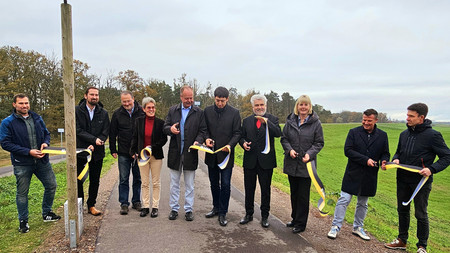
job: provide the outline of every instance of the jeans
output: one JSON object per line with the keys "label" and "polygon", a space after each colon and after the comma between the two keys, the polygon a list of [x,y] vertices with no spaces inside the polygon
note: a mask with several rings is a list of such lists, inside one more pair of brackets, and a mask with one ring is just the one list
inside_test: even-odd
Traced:
{"label": "jeans", "polygon": [[194,203],[194,190],[195,170],[181,170],[181,171],[170,169],[170,198],[169,203],[171,210],[179,212],[178,211],[180,208],[179,202],[180,190],[180,184],[181,174],[184,173],[185,191],[185,203],[184,208],[185,212],[192,212]]}
{"label": "jeans", "polygon": [[[432,186],[432,182],[427,182],[421,189],[417,194],[414,199],[415,212],[415,216],[417,220],[417,234],[418,240],[417,247],[421,246],[426,248],[429,235],[429,224],[428,215],[427,211],[428,199]],[[408,233],[410,221],[410,208],[411,204],[406,205],[408,206],[403,206],[402,202],[406,202],[411,196],[417,184],[406,183],[402,181],[397,178],[397,208],[399,219],[399,233],[398,238],[400,238],[403,242],[407,243],[408,237]]]}
{"label": "jeans", "polygon": [[44,215],[51,211],[57,186],[55,175],[49,162],[43,163],[40,161],[38,159],[34,165],[20,166],[14,166],[14,174],[16,178],[16,184],[17,188],[16,197],[16,203],[18,211],[19,220],[28,220],[28,194],[30,186],[30,182],[33,174],[39,179],[44,187],[44,192],[42,206],[42,215]]}
{"label": "jeans", "polygon": [[213,167],[208,166],[208,173],[210,182],[210,186],[213,200],[213,207],[218,210],[219,215],[225,215],[228,211],[229,202],[231,190],[231,185],[232,167],[221,170],[217,165]]}
{"label": "jeans", "polygon": [[260,207],[261,213],[262,218],[268,218],[270,209],[271,187],[271,182],[273,173],[273,169],[264,169],[257,163],[256,167],[252,169],[244,169],[244,176],[245,198],[245,207],[247,215],[253,215],[254,211],[254,201],[256,185],[257,178],[258,178],[260,187],[261,195],[261,203]]}
{"label": "jeans", "polygon": [[[101,171],[102,169],[103,159],[98,160],[91,160],[89,163],[89,188],[88,192],[89,194],[88,199],[86,203],[88,208],[95,206],[97,197],[100,180]],[[83,170],[84,166],[87,161],[86,157],[77,157],[77,172],[78,174]],[[84,203],[84,197],[83,184],[81,180],[77,180],[78,197],[83,199]]]}
{"label": "jeans", "polygon": [[[346,210],[351,200],[353,195],[343,191],[341,191],[340,197],[337,202],[335,209],[334,218],[332,222],[332,226],[338,226],[339,230],[342,226],[342,224],[345,217]],[[368,208],[368,202],[369,196],[357,196],[357,202],[354,219],[353,226],[354,229],[358,227],[364,227],[364,220],[366,216]]]}
{"label": "jeans", "polygon": [[119,202],[123,205],[129,206],[130,204],[128,200],[129,196],[129,192],[130,188],[129,185],[130,169],[133,176],[132,188],[133,192],[132,199],[132,203],[140,202],[141,186],[141,177],[139,168],[137,162],[133,158],[128,155],[118,155],[119,180]]}

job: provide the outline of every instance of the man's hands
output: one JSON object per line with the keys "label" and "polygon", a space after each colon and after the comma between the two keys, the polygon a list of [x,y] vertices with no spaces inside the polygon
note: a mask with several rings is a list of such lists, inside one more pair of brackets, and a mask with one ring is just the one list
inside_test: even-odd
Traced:
{"label": "man's hands", "polygon": [[170,129],[172,133],[176,135],[180,133],[180,131],[179,122],[178,122],[174,124],[173,124]]}
{"label": "man's hands", "polygon": [[104,145],[104,141],[100,140],[102,139],[97,138],[95,144],[98,146]]}
{"label": "man's hands", "polygon": [[243,146],[245,150],[246,151],[250,151],[251,147],[250,148],[251,142],[249,142],[245,141],[243,144]]}

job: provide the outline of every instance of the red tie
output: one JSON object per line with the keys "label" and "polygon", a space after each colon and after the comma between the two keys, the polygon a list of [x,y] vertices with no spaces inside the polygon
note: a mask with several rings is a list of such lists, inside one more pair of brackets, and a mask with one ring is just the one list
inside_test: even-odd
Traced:
{"label": "red tie", "polygon": [[257,120],[256,125],[258,129],[261,127],[261,123],[260,120]]}

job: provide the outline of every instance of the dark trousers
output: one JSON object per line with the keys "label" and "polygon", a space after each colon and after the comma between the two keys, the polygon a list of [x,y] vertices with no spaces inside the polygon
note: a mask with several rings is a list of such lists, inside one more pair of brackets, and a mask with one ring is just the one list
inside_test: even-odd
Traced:
{"label": "dark trousers", "polygon": [[[417,194],[414,199],[415,212],[415,216],[417,220],[417,236],[418,240],[417,247],[422,246],[425,248],[427,247],[427,242],[429,235],[429,223],[427,209],[429,195],[432,187],[432,182],[427,182],[421,189]],[[398,238],[400,238],[403,242],[407,243],[408,237],[408,233],[410,222],[410,209],[411,203],[405,206],[401,203],[408,201],[412,195],[417,185],[415,184],[407,183],[397,179],[397,208],[399,219],[399,233]]]}
{"label": "dark trousers", "polygon": [[[100,180],[100,176],[103,162],[103,159],[93,161],[92,159],[89,163],[89,189],[88,193],[89,193],[88,199],[86,203],[87,203],[88,208],[95,206],[98,193],[99,184]],[[77,170],[78,174],[83,170],[84,166],[88,159],[79,157],[77,159]],[[79,180],[77,180],[78,186],[78,197],[83,199],[84,203],[84,198],[83,183]]]}
{"label": "dark trousers", "polygon": [[254,211],[254,201],[257,176],[259,181],[261,194],[261,206],[260,204],[261,214],[262,218],[267,218],[269,215],[270,208],[271,188],[271,184],[273,169],[264,169],[257,163],[256,167],[252,169],[244,169],[244,176],[245,198],[245,207],[247,215],[253,215]]}
{"label": "dark trousers", "polygon": [[309,212],[310,189],[311,183],[311,179],[309,178],[298,177],[288,176],[289,184],[290,182],[291,202],[292,211],[291,216],[294,227],[303,229],[306,228]]}
{"label": "dark trousers", "polygon": [[211,191],[213,199],[213,207],[218,211],[219,215],[225,215],[228,211],[229,202],[231,190],[231,184],[232,168],[220,169],[217,165],[213,167],[208,166],[208,171]]}

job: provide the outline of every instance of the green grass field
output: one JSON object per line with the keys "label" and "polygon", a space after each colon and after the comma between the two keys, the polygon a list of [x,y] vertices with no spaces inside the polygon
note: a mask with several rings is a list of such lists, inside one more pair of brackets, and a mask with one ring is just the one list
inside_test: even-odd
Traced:
{"label": "green grass field", "polygon": [[[323,150],[318,154],[317,168],[319,176],[324,184],[327,196],[327,205],[324,209],[334,215],[334,206],[338,198],[347,160],[344,154],[344,145],[347,134],[350,129],[361,124],[323,124],[325,143]],[[384,171],[380,170],[379,175],[377,195],[369,199],[369,208],[364,227],[381,242],[389,242],[397,236],[398,230],[398,220],[396,208],[396,172],[392,170]],[[450,179],[450,168],[435,175],[429,201],[428,209],[430,221],[430,237],[428,243],[429,252],[450,252],[450,241],[447,236],[450,232],[450,197],[450,187],[448,183]],[[284,153],[278,138],[275,143],[277,157],[277,167],[274,171],[272,184],[289,194],[289,183],[286,175],[282,173]],[[389,138],[391,157],[395,153],[399,136],[402,131],[406,129],[405,124],[378,124],[379,128],[387,132]],[[411,225],[409,232],[408,250],[415,252],[416,236],[416,221],[412,207]],[[450,126],[438,125],[433,128],[441,132],[447,144],[450,145]],[[353,199],[346,212],[346,221],[352,224],[353,220],[356,198]],[[243,150],[238,146],[236,150],[236,157],[235,162],[242,167]],[[311,205],[316,207],[319,196],[312,186]],[[329,231],[323,231],[325,235]]]}
{"label": "green grass field", "polygon": [[[0,244],[0,252],[31,252],[44,241],[48,235],[48,231],[52,228],[52,223],[43,223],[41,214],[42,210],[41,207],[44,189],[40,181],[34,175],[32,179],[29,192],[29,218],[30,232],[23,234],[18,232],[18,226],[19,226],[17,210],[15,201],[16,187],[16,180],[14,175],[6,177],[0,178]],[[53,169],[55,173],[58,185],[55,197],[53,208],[57,214],[63,216],[63,210],[62,206],[67,198],[66,177],[66,162],[61,162],[57,164],[53,164]],[[105,149],[107,153],[104,160],[102,172],[102,176],[109,170],[112,164],[116,162],[109,154],[109,149]],[[87,188],[89,178],[83,186]],[[64,222],[63,220],[58,222]]]}

